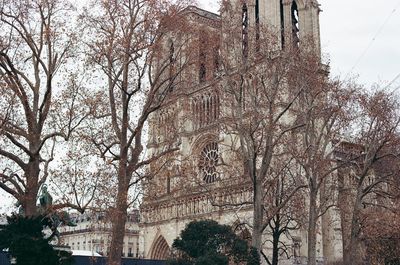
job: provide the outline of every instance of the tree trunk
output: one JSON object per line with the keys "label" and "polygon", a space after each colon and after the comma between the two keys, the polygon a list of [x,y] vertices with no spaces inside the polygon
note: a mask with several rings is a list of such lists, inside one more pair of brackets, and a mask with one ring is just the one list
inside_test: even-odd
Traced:
{"label": "tree trunk", "polygon": [[115,207],[111,213],[112,229],[112,237],[108,254],[108,265],[118,265],[122,264],[121,261],[123,249],[123,243],[125,232],[125,227],[127,216],[127,208],[128,189],[129,185],[128,185],[126,176],[125,171],[125,166],[122,170],[120,167],[120,174],[118,184],[118,188],[117,199]]}
{"label": "tree trunk", "polygon": [[[280,235],[279,230],[280,228],[279,221],[274,225],[276,225],[273,232],[273,244],[272,263],[270,264],[274,265],[278,265],[279,257],[279,243]],[[279,217],[278,218],[279,220]]]}
{"label": "tree trunk", "polygon": [[360,222],[360,214],[362,206],[362,200],[359,192],[358,192],[353,208],[352,216],[350,233],[350,237],[344,251],[344,257],[343,257],[345,265],[363,265],[362,257],[362,253],[361,244],[359,240],[359,236],[361,227]]}
{"label": "tree trunk", "polygon": [[308,226],[308,265],[316,265],[316,236],[317,208],[316,202],[317,196],[317,191],[315,190],[311,190],[310,193],[309,215]]}
{"label": "tree trunk", "polygon": [[262,247],[262,237],[263,213],[264,209],[263,200],[263,192],[262,183],[257,179],[255,182],[253,199],[254,203],[253,210],[254,208],[253,217],[253,227],[252,242],[252,246],[257,249],[259,253],[261,253]]}
{"label": "tree trunk", "polygon": [[38,183],[40,171],[40,165],[39,158],[34,158],[29,161],[27,166],[27,170],[25,172],[25,178],[27,182],[27,186],[22,201],[20,202],[22,207],[24,211],[25,216],[31,217],[37,214],[37,208],[36,204],[38,195],[39,188]]}

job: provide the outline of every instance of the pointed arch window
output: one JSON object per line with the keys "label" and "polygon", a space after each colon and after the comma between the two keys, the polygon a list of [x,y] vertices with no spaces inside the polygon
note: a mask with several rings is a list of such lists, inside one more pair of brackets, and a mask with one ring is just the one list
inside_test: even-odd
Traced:
{"label": "pointed arch window", "polygon": [[173,84],[175,77],[175,48],[174,43],[171,39],[169,42],[169,83],[170,81],[169,87],[170,85],[169,90],[171,93],[173,90]]}
{"label": "pointed arch window", "polygon": [[167,181],[166,186],[167,194],[170,194],[171,192],[171,180],[170,176],[167,176]]}
{"label": "pointed arch window", "polygon": [[280,13],[281,29],[281,45],[283,49],[285,46],[285,24],[284,13],[284,9],[283,0],[280,0]]}
{"label": "pointed arch window", "polygon": [[217,45],[214,50],[213,55],[213,59],[214,73],[214,77],[216,77],[217,76],[220,69],[220,62],[221,58],[220,51],[220,47]]}
{"label": "pointed arch window", "polygon": [[199,51],[199,83],[202,83],[206,81],[207,75],[207,58],[206,43],[207,45],[206,38],[206,33],[203,31],[200,32]]}
{"label": "pointed arch window", "polygon": [[215,123],[219,119],[220,105],[220,101],[218,93],[215,91],[211,92],[207,92],[193,98],[192,101],[193,124],[193,128],[196,130]]}
{"label": "pointed arch window", "polygon": [[248,55],[248,47],[249,43],[248,39],[248,29],[249,23],[248,8],[246,3],[243,3],[242,10],[242,54],[244,59],[247,59]]}
{"label": "pointed arch window", "polygon": [[293,43],[295,46],[299,46],[300,41],[299,32],[300,31],[299,26],[299,15],[298,8],[297,4],[295,0],[293,0],[291,7],[291,12],[292,30],[292,37]]}
{"label": "pointed arch window", "polygon": [[260,9],[259,0],[256,0],[255,3],[255,15],[256,33],[256,51],[257,53],[260,49]]}
{"label": "pointed arch window", "polygon": [[170,41],[169,46],[169,60],[170,64],[173,64],[175,60],[174,59],[175,48],[174,43],[171,39]]}
{"label": "pointed arch window", "polygon": [[152,259],[161,260],[167,260],[170,255],[170,249],[167,242],[163,236],[159,236],[155,242],[153,244],[150,256]]}
{"label": "pointed arch window", "polygon": [[158,121],[156,129],[157,131],[157,143],[161,143],[172,140],[175,136],[177,132],[176,129],[175,123],[176,119],[176,113],[174,108],[172,108],[168,110],[164,109],[159,111],[158,117]]}

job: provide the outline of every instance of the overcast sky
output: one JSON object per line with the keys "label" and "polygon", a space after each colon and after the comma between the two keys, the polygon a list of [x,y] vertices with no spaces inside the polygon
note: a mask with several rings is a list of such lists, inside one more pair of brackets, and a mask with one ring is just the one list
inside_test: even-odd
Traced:
{"label": "overcast sky", "polygon": [[[320,0],[321,7],[323,11],[320,16],[323,53],[329,54],[331,64],[332,74],[346,77],[353,68],[353,74],[359,74],[359,82],[369,86],[377,82],[384,86],[394,79],[400,72],[400,0]],[[218,12],[218,7],[217,0],[198,0],[201,7],[214,12]],[[4,192],[0,191],[0,213],[9,210],[9,199],[5,196]],[[400,77],[395,83],[388,88],[390,90],[400,86]]]}
{"label": "overcast sky", "polygon": [[[352,70],[353,74],[359,75],[359,82],[368,86],[374,83],[386,84],[393,80],[400,72],[400,0],[318,0],[323,11],[320,15],[322,47],[323,53],[328,54],[331,62],[332,74],[346,77]],[[212,11],[217,12],[218,5],[216,0],[198,0],[202,8]],[[392,87],[400,86],[400,78]],[[375,42],[373,40],[376,35]]]}

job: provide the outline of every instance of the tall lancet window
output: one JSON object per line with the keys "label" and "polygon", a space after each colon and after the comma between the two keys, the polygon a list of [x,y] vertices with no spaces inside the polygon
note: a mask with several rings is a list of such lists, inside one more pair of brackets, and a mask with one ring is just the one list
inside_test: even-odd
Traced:
{"label": "tall lancet window", "polygon": [[257,53],[260,49],[260,11],[259,0],[256,0],[255,3],[255,15],[256,33],[256,51]]}
{"label": "tall lancet window", "polygon": [[281,45],[283,49],[285,46],[285,24],[284,13],[284,9],[283,0],[280,0],[280,12],[281,28]]}
{"label": "tall lancet window", "polygon": [[171,93],[173,89],[173,83],[175,76],[175,60],[174,56],[175,52],[174,42],[171,40],[170,39],[169,52],[169,70],[170,88],[169,88]]}
{"label": "tall lancet window", "polygon": [[244,3],[242,7],[242,54],[244,59],[247,59],[248,55],[248,47],[249,43],[248,39],[248,29],[249,23],[248,8],[246,3]]}
{"label": "tall lancet window", "polygon": [[175,49],[174,44],[172,40],[170,40],[169,53],[169,61],[172,66],[174,63],[174,57]]}
{"label": "tall lancet window", "polygon": [[218,74],[219,69],[220,71],[220,62],[221,58],[220,53],[220,48],[217,44],[217,46],[215,46],[213,53],[213,62],[214,72],[214,76],[215,78]]}
{"label": "tall lancet window", "polygon": [[207,62],[206,43],[206,36],[205,32],[201,31],[200,34],[199,53],[199,83],[202,83],[206,81],[207,75],[207,68],[206,64]]}
{"label": "tall lancet window", "polygon": [[299,46],[300,39],[299,36],[299,14],[297,5],[296,1],[293,0],[291,7],[291,11],[292,27],[292,35],[293,43],[295,46]]}

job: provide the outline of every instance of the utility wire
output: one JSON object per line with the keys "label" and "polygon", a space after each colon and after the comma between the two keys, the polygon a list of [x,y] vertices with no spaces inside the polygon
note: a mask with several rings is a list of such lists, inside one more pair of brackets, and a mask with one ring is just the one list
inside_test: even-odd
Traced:
{"label": "utility wire", "polygon": [[400,1],[394,8],[388,16],[382,25],[378,30],[372,39],[369,43],[365,50],[364,50],[351,69],[348,73],[349,74],[356,68],[362,59],[367,53],[372,46],[375,41],[389,21],[393,15],[397,10],[400,6]]}
{"label": "utility wire", "polygon": [[395,93],[396,91],[400,89],[400,86],[399,86],[394,89],[393,90],[391,93],[391,95]]}
{"label": "utility wire", "polygon": [[[391,87],[400,77],[400,73],[384,88],[384,90],[385,90]],[[393,90],[391,93],[392,94],[396,92],[400,87],[399,85],[398,87],[397,87],[394,89]]]}

